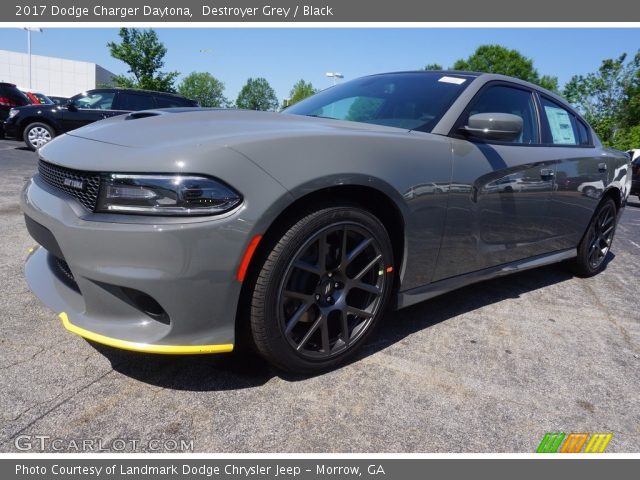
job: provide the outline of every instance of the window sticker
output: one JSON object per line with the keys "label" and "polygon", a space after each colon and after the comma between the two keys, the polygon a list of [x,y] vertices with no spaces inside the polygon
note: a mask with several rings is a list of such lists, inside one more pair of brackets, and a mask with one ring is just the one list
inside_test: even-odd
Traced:
{"label": "window sticker", "polygon": [[454,77],[447,76],[443,76],[438,80],[439,82],[450,83],[459,85],[463,84],[466,80],[467,79]]}
{"label": "window sticker", "polygon": [[554,144],[577,144],[571,122],[570,117],[568,112],[561,108],[544,105],[545,111],[549,124]]}

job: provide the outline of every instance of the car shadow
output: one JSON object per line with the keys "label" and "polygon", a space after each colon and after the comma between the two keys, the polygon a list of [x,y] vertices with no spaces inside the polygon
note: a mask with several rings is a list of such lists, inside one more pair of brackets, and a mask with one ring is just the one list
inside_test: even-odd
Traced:
{"label": "car shadow", "polygon": [[[89,342],[111,362],[113,369],[124,375],[152,385],[170,389],[194,391],[217,391],[250,388],[263,385],[276,376],[286,381],[299,381],[310,377],[285,374],[269,366],[261,357],[250,351],[219,355],[178,356],[145,354],[124,351]],[[418,331],[428,328],[447,320],[502,301],[518,298],[523,294],[566,281],[574,277],[565,264],[555,264],[471,285],[401,310],[387,312],[377,329],[355,357],[349,363],[355,362],[385,349]],[[615,257],[610,252],[606,260],[607,264]]]}
{"label": "car shadow", "polygon": [[8,138],[2,138],[3,143],[2,144],[8,148],[5,149],[14,150],[19,150],[32,152],[32,150],[27,147],[24,143],[22,139]]}

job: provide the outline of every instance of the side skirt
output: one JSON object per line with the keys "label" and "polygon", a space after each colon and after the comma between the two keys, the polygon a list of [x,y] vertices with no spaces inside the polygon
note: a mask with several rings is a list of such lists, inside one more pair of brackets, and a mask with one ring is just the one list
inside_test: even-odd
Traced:
{"label": "side skirt", "polygon": [[573,258],[577,257],[577,249],[573,248],[521,260],[445,279],[406,291],[397,293],[397,299],[396,308],[400,309],[423,301],[471,284],[551,264],[556,263]]}

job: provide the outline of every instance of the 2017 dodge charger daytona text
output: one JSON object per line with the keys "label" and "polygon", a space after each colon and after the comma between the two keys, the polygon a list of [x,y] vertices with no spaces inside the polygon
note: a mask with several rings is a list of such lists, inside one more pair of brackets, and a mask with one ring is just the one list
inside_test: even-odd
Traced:
{"label": "2017 dodge charger daytona text", "polygon": [[[604,148],[588,124],[562,98],[531,84],[499,75],[452,72],[405,72],[369,76],[332,87],[279,113],[225,110],[173,109],[138,112],[101,121],[61,136],[40,149],[39,172],[27,183],[20,199],[29,232],[40,245],[27,259],[26,276],[33,293],[59,314],[65,327],[88,339],[121,348],[156,353],[207,353],[232,351],[240,332],[248,332],[259,353],[279,368],[304,373],[319,372],[345,361],[367,338],[389,304],[398,309],[473,282],[568,259],[580,276],[591,276],[602,270],[632,182],[627,154]],[[589,194],[570,178],[586,177],[602,186]]]}

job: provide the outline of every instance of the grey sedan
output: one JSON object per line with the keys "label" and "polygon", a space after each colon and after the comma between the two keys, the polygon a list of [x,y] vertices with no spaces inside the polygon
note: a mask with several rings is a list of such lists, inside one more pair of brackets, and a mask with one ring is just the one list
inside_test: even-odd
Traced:
{"label": "grey sedan", "polygon": [[[584,119],[561,98],[534,85],[508,77],[476,73],[420,71],[374,75],[334,86],[279,113],[225,110],[174,109],[137,112],[101,121],[57,138],[39,150],[39,171],[25,186],[21,200],[29,232],[42,248],[34,248],[26,263],[26,277],[33,292],[59,315],[65,328],[95,342],[142,352],[182,354],[228,352],[245,340],[280,369],[310,374],[332,368],[346,361],[365,341],[388,308],[403,308],[467,284],[555,262],[569,260],[578,276],[591,276],[605,268],[620,213],[626,204],[632,182],[628,155],[604,147]],[[603,186],[591,195],[578,188],[584,177]]]}

